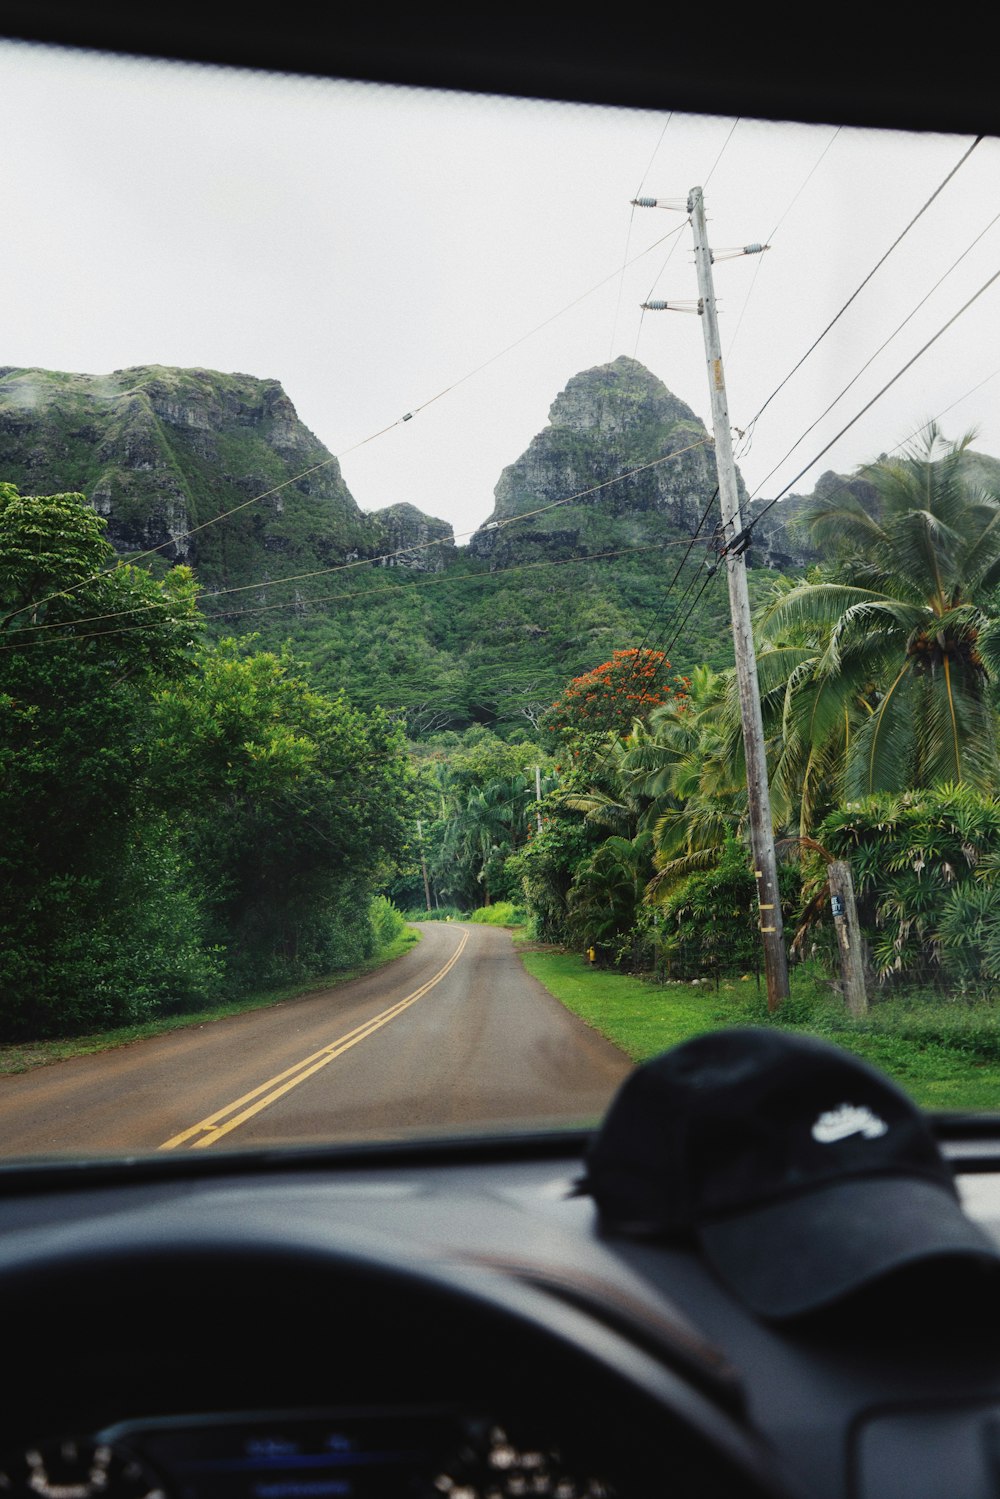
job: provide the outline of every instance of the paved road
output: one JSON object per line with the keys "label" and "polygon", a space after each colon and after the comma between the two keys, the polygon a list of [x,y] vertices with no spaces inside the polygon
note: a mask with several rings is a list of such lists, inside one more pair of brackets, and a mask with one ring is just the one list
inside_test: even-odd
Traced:
{"label": "paved road", "polygon": [[312,996],[0,1080],[0,1153],[9,1158],[41,1154],[237,1148],[280,1142],[467,1132],[518,1122],[539,1126],[597,1119],[630,1066],[625,1056],[561,1007],[522,967],[505,930],[477,925],[427,923],[421,941],[399,960],[367,976]]}

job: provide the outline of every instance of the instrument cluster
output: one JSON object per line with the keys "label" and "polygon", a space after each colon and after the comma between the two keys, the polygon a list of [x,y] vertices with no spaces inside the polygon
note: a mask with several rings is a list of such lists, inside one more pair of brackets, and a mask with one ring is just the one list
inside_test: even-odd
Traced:
{"label": "instrument cluster", "polygon": [[92,1435],[32,1443],[0,1455],[0,1499],[405,1499],[618,1499],[614,1486],[556,1446],[488,1418],[441,1408],[388,1408],[306,1412],[250,1413],[129,1421]]}

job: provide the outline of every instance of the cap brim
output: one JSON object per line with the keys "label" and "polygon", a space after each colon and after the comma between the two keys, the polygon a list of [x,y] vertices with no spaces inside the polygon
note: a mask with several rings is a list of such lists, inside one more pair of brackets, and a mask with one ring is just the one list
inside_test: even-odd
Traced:
{"label": "cap brim", "polygon": [[965,1215],[948,1189],[918,1178],[871,1177],[836,1182],[781,1201],[700,1225],[698,1235],[708,1259],[726,1284],[756,1313],[778,1320],[820,1310],[897,1270],[931,1260],[971,1257],[1000,1266],[999,1248]]}

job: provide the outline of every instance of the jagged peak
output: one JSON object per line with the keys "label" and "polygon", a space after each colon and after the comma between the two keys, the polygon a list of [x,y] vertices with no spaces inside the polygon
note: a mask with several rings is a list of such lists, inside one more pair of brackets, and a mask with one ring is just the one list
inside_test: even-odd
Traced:
{"label": "jagged peak", "polygon": [[612,361],[581,372],[572,377],[553,403],[549,415],[550,425],[580,432],[589,431],[609,432],[622,431],[648,421],[699,421],[692,409],[673,395],[661,380],[634,358],[622,355]]}

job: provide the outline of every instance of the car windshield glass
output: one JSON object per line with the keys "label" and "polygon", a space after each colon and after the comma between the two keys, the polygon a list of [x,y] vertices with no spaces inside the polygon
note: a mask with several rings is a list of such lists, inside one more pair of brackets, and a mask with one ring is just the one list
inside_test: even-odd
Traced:
{"label": "car windshield glass", "polygon": [[593,1124],[632,1065],[702,1031],[730,1025],[788,1026],[836,1040],[891,1072],[924,1106],[989,1111],[1000,1098],[1000,823],[996,685],[1000,668],[1000,471],[997,144],[991,139],[672,114],[283,76],[2,43],[6,303],[0,415],[0,1151],[9,1159],[469,1134]]}

